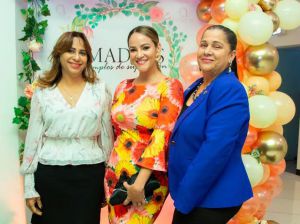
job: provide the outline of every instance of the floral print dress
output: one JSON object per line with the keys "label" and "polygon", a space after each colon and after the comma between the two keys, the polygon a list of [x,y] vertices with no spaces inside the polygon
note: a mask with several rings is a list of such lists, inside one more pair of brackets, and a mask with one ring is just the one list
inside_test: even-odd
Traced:
{"label": "floral print dress", "polygon": [[109,210],[109,217],[110,223],[143,224],[149,224],[154,222],[161,209],[168,192],[167,179],[167,155],[168,141],[171,133],[181,109],[183,102],[183,89],[181,83],[176,79],[165,77],[163,80],[155,84],[137,85],[133,83],[134,79],[124,80],[118,85],[114,96],[112,108],[112,121],[114,129],[115,137],[114,147],[107,165],[107,169],[105,177],[105,189],[108,201],[121,175],[125,174],[130,177],[138,172],[141,167],[153,170],[153,174],[160,182],[160,188],[155,190],[152,198],[146,205],[139,207],[130,205],[124,206],[123,204],[114,206],[108,204]]}

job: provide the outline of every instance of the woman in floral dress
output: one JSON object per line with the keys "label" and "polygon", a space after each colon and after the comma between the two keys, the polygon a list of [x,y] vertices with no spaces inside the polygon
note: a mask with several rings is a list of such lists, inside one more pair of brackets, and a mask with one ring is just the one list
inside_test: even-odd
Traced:
{"label": "woman in floral dress", "polygon": [[[169,137],[182,106],[183,98],[183,91],[181,83],[177,80],[163,75],[160,70],[159,65],[161,48],[157,33],[153,28],[146,26],[141,26],[134,28],[129,34],[128,41],[131,63],[138,69],[139,74],[137,78],[122,81],[117,87],[114,96],[112,108],[112,119],[115,136],[114,148],[108,162],[105,177],[105,189],[108,202],[121,176],[124,175],[130,177],[138,172],[138,174],[134,184],[130,185],[126,182],[123,184],[127,190],[128,195],[123,204],[113,205],[108,203],[109,209],[109,217],[110,223],[147,224],[153,223],[158,216],[168,192],[167,180],[167,176],[166,172],[167,168],[167,149]],[[152,174],[160,183],[160,187],[154,191],[150,200],[145,200],[144,189],[145,184]]]}

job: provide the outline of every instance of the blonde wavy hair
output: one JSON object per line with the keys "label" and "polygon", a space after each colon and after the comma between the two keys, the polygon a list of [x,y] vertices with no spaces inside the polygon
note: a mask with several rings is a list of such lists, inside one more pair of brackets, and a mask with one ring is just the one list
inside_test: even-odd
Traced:
{"label": "blonde wavy hair", "polygon": [[57,41],[49,57],[49,58],[52,63],[50,70],[46,71],[42,76],[38,77],[37,81],[37,85],[42,88],[52,87],[58,84],[62,77],[62,69],[60,61],[60,56],[64,53],[68,51],[72,48],[73,41],[74,37],[81,38],[84,44],[85,50],[87,54],[87,64],[82,74],[83,79],[89,83],[93,83],[97,80],[97,76],[95,71],[92,66],[92,61],[93,59],[91,47],[85,35],[80,32],[72,31],[70,32],[66,32],[61,35]]}

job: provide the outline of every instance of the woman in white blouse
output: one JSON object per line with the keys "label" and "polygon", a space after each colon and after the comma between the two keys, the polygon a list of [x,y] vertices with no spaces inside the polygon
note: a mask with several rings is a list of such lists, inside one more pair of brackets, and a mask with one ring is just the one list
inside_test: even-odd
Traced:
{"label": "woman in white blouse", "polygon": [[99,224],[100,218],[101,201],[103,197],[104,163],[107,159],[111,149],[113,137],[110,116],[111,96],[102,80],[98,79],[92,67],[92,57],[91,48],[84,34],[79,32],[67,32],[62,34],[56,43],[50,56],[52,63],[52,68],[37,80],[38,87],[32,96],[29,126],[26,138],[23,163],[21,169],[25,177],[25,193],[26,203],[33,214],[31,224]]}

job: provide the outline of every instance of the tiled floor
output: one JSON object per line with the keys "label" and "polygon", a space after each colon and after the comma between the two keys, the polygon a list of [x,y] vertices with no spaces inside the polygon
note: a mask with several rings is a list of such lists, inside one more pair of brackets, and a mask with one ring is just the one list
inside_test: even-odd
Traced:
{"label": "tiled floor", "polygon": [[268,207],[266,215],[263,219],[269,220],[273,220],[281,224],[300,224],[300,176],[297,176],[295,173],[296,168],[295,161],[287,162],[287,169],[285,173],[281,175],[283,183],[283,190],[278,196],[273,199],[272,203]]}

